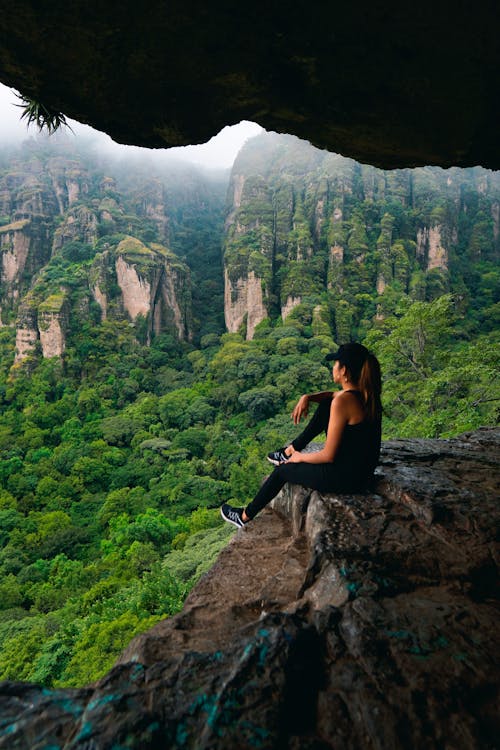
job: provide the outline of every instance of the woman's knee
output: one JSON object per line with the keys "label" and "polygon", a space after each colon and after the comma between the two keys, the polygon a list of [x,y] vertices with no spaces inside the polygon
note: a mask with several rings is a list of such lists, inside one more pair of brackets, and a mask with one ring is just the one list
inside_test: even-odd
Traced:
{"label": "woman's knee", "polygon": [[286,463],[276,467],[276,478],[277,478],[284,483],[287,482],[293,482],[296,475],[299,470],[300,464],[296,463]]}

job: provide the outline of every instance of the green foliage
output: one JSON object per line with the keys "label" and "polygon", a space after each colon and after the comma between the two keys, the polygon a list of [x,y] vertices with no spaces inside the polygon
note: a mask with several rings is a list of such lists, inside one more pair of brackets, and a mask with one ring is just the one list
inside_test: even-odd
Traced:
{"label": "green foliage", "polygon": [[68,687],[85,685],[96,680],[111,667],[116,659],[116,655],[121,652],[130,641],[133,636],[152,627],[160,618],[156,616],[141,618],[133,613],[122,613],[115,620],[90,623],[84,628],[76,641],[72,656],[58,683]]}
{"label": "green foliage", "polygon": [[449,436],[487,424],[496,424],[499,414],[500,396],[498,336],[486,335],[471,341],[456,339],[456,328],[459,322],[452,295],[445,295],[429,303],[403,300],[392,317],[384,319],[370,334],[366,343],[374,348],[380,360],[385,378],[386,434],[404,437],[418,436],[427,437],[442,437]]}
{"label": "green foliage", "polygon": [[244,392],[240,395],[238,400],[248,413],[252,422],[254,423],[259,420],[264,419],[274,414],[278,407],[281,395],[279,389],[273,386],[269,385],[262,388],[254,388]]}
{"label": "green foliage", "polygon": [[18,106],[22,108],[21,119],[26,119],[28,126],[35,123],[39,131],[46,130],[49,135],[52,134],[64,126],[71,129],[66,120],[65,115],[56,109],[48,105],[35,100],[19,93],[18,97],[21,102]]}
{"label": "green foliage", "polygon": [[213,528],[197,532],[189,536],[185,544],[181,550],[174,550],[166,557],[163,564],[165,569],[179,581],[184,581],[190,587],[213,565],[221,549],[229,540],[235,531],[226,524],[219,525]]}
{"label": "green foliage", "polygon": [[33,663],[40,654],[46,637],[46,625],[43,618],[26,618],[21,621],[17,619],[8,627],[3,626],[2,648],[0,652],[0,680],[29,680]]}
{"label": "green foliage", "polygon": [[159,415],[166,428],[180,428],[186,425],[186,411],[191,404],[196,398],[198,394],[195,390],[187,388],[175,390],[161,397],[159,401]]}

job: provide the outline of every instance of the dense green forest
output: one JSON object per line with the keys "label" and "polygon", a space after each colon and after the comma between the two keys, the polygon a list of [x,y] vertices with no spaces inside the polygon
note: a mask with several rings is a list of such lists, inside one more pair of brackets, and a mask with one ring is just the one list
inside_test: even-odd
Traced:
{"label": "dense green forest", "polygon": [[[92,156],[45,142],[0,157],[1,237],[24,231],[35,251],[19,274],[8,279],[5,261],[0,298],[3,324],[0,339],[0,678],[36,681],[49,686],[76,686],[97,679],[108,669],[133,636],[179,610],[189,591],[234,532],[219,520],[220,503],[246,504],[269,469],[265,454],[295,436],[289,414],[300,393],[328,388],[332,377],[323,357],[345,338],[358,337],[378,354],[384,374],[384,437],[446,437],[497,422],[500,393],[498,378],[499,251],[491,211],[495,196],[479,191],[456,241],[464,246],[448,269],[420,271],[414,262],[412,274],[401,275],[411,249],[408,226],[420,209],[390,197],[391,219],[386,200],[348,194],[353,214],[345,210],[339,237],[326,228],[316,241],[307,206],[294,203],[303,220],[290,227],[281,247],[309,243],[311,254],[292,258],[299,270],[267,251],[265,217],[270,210],[259,191],[250,193],[262,203],[240,203],[249,225],[241,217],[237,234],[228,218],[235,213],[230,186],[227,208],[223,203],[229,176],[206,176],[178,166],[154,170],[139,163],[104,163]],[[261,254],[270,289],[269,314],[257,323],[249,339],[245,319],[237,331],[225,332],[222,244],[227,268],[239,251],[240,267],[248,271],[248,248]],[[150,324],[154,313],[129,317],[114,270],[122,259],[141,272],[143,281],[168,272],[176,277],[186,313],[181,334],[164,310],[157,328]],[[15,362],[16,336],[28,311],[36,311],[39,337],[26,357]],[[43,332],[49,318],[64,328],[64,352],[59,356],[43,356]],[[332,281],[324,248],[344,243],[350,268],[343,268],[344,282]],[[284,320],[279,311],[280,288],[301,297]],[[236,166],[241,172],[246,158],[254,169],[257,161],[255,141],[249,143]],[[98,276],[107,297],[106,316],[91,292]],[[78,198],[60,190],[62,172],[67,186],[69,171],[79,186]],[[381,262],[387,264],[384,290],[375,288]],[[443,205],[430,205],[424,209],[443,220]],[[326,282],[314,286],[308,262]],[[355,312],[339,326],[339,311],[347,307]],[[1,246],[4,256],[14,254],[14,239]],[[370,277],[371,250],[380,252],[374,272]],[[66,313],[59,316],[58,295],[64,295]],[[278,179],[263,172],[261,181]],[[358,250],[367,262],[356,260]]]}

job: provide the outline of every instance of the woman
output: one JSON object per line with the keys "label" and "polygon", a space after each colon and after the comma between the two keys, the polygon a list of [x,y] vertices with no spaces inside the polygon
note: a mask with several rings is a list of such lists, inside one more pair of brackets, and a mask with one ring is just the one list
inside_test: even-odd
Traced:
{"label": "woman", "polygon": [[[379,459],[381,436],[381,382],[380,367],[377,358],[360,344],[352,342],[339,347],[338,351],[327,356],[327,360],[334,360],[332,377],[335,383],[341,386],[341,390],[334,393],[330,391],[302,396],[292,413],[293,423],[298,424],[302,416],[306,417],[310,401],[320,402],[316,412],[302,433],[288,446],[269,454],[268,459],[277,466],[271,475],[266,479],[252,502],[245,508],[235,508],[225,503],[221,509],[221,515],[227,521],[239,527],[244,526],[276,496],[286,482],[298,484],[323,492],[361,492],[367,489],[373,477],[373,473]],[[303,448],[322,431],[326,431],[326,441],[323,448],[317,452],[304,453]]]}

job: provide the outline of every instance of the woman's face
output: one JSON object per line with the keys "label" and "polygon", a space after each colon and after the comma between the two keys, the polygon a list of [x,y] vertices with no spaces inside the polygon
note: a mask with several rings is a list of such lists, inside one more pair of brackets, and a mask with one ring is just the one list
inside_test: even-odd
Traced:
{"label": "woman's face", "polygon": [[334,383],[341,383],[344,367],[340,364],[338,360],[335,360],[332,371],[332,376]]}

